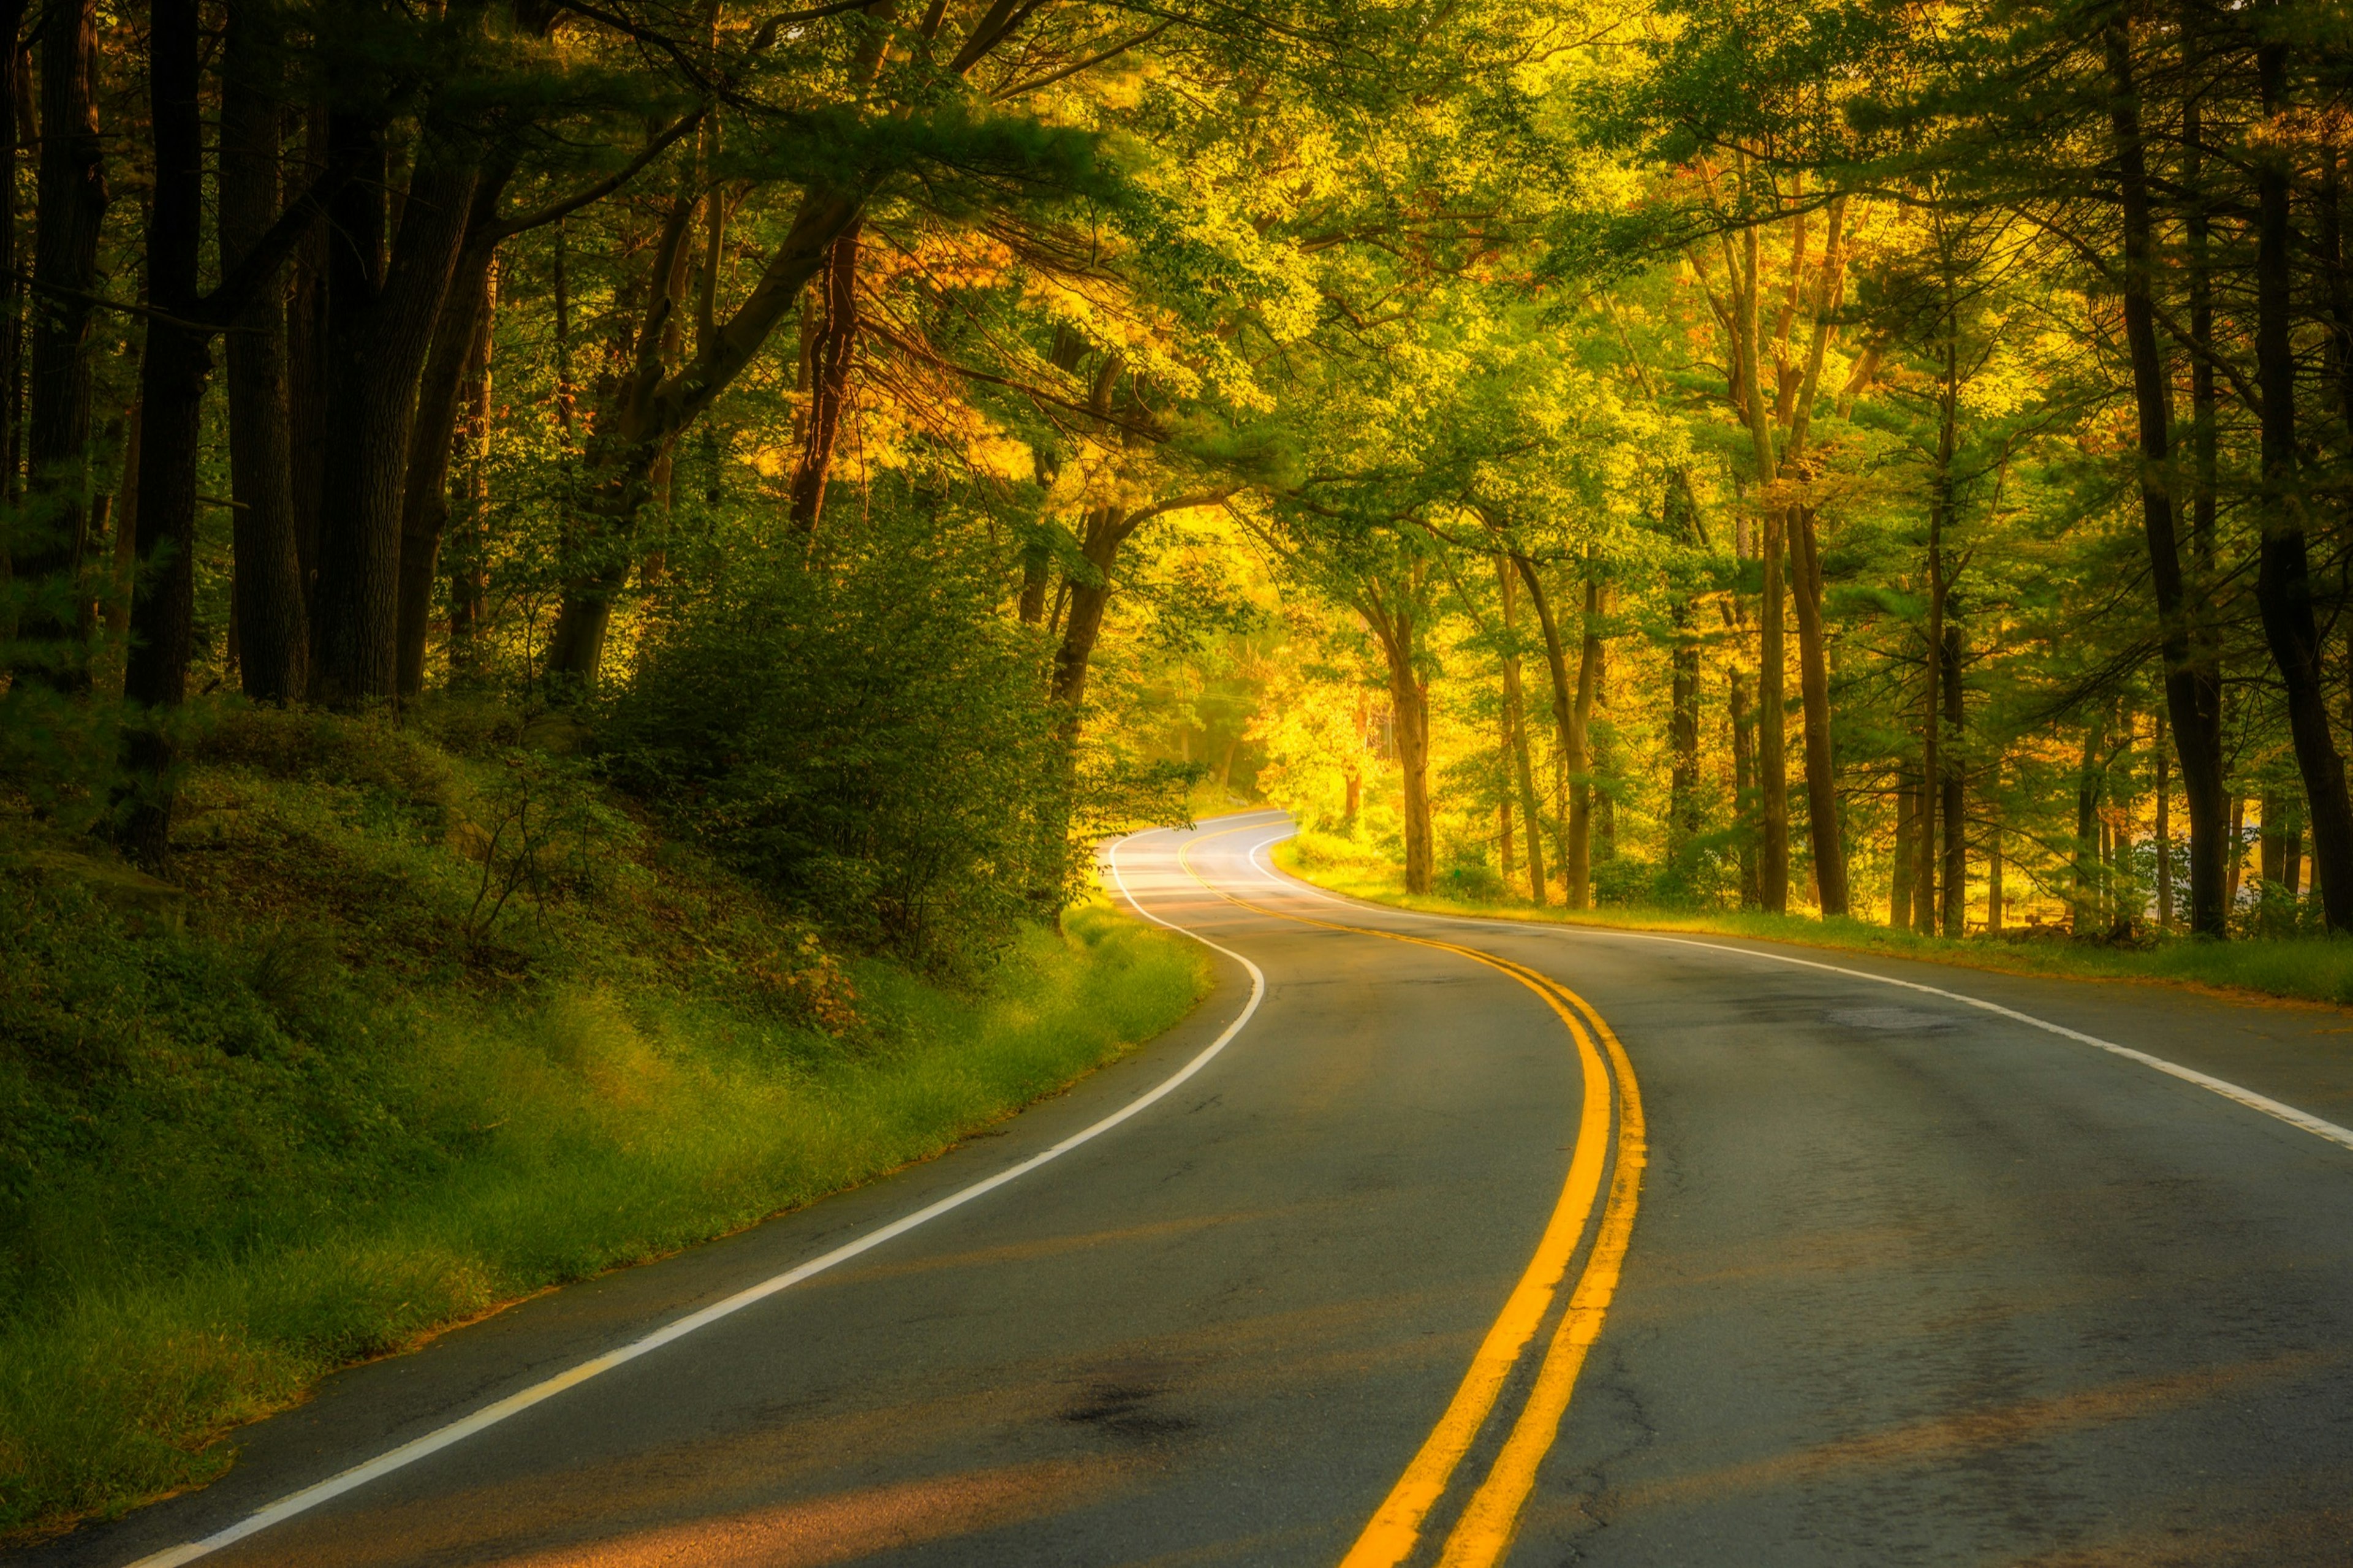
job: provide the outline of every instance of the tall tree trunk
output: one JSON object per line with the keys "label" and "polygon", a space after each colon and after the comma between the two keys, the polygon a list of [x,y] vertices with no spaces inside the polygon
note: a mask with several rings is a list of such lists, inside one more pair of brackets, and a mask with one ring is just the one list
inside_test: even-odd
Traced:
{"label": "tall tree trunk", "polygon": [[[286,395],[284,290],[272,286],[260,289],[232,327],[226,347],[235,559],[235,609],[239,633],[239,668],[244,694],[258,701],[284,705],[305,695],[308,638],[304,585],[297,542]],[[280,31],[267,0],[236,0],[229,8],[221,96],[218,247],[226,264],[233,265],[267,232],[280,212]]]}
{"label": "tall tree trunk", "polygon": [[140,566],[125,681],[125,699],[142,711],[124,732],[129,784],[118,831],[124,849],[151,871],[167,863],[174,794],[171,711],[183,702],[193,641],[194,561],[202,397],[211,369],[209,334],[189,324],[198,313],[203,179],[199,86],[201,47],[196,0],[155,0],[151,8],[150,91],[155,174],[147,229],[148,295],[157,312],[147,324],[142,370],[142,414],[136,545]]}
{"label": "tall tree trunk", "polygon": [[[329,384],[317,626],[317,693],[331,705],[353,706],[396,697],[403,506],[409,444],[421,371],[465,234],[479,165],[428,124],[421,139],[389,258],[384,257],[384,190],[353,197],[369,177],[356,178],[340,197],[329,294]],[[331,136],[379,179],[386,168],[384,125],[338,110]]]}
{"label": "tall tree trunk", "polygon": [[[1927,698],[1920,708],[1920,870],[1912,884],[1920,909],[1917,923],[1926,934],[1934,934],[1939,922],[1939,866],[1936,862],[1936,827],[1952,796],[1945,779],[1953,768],[1944,747],[1944,713],[1952,701],[1945,691],[1944,623],[1953,584],[1944,569],[1944,535],[1953,521],[1953,460],[1960,448],[1960,324],[1953,300],[1953,277],[1944,277],[1944,352],[1936,383],[1936,474],[1927,515],[1927,642],[1919,659],[1927,676]],[[1951,907],[1951,892],[1946,892],[1945,907]]]}
{"label": "tall tree trunk", "polygon": [[[1572,684],[1567,672],[1566,652],[1559,626],[1533,560],[1515,552],[1511,558],[1535,610],[1543,637],[1556,731],[1556,760],[1563,782],[1584,770],[1584,736],[1576,721]],[[1561,812],[1564,900],[1572,908],[1579,908],[1568,868],[1567,811]]]}
{"label": "tall tree trunk", "polygon": [[[2124,247],[2124,315],[2137,416],[2142,514],[2158,616],[2168,703],[2189,816],[2190,929],[2198,934],[2222,937],[2227,926],[2220,668],[2204,615],[2211,581],[2213,415],[2211,363],[2203,353],[2192,359],[2200,476],[2193,544],[2200,552],[2194,599],[2185,583],[2168,478],[2170,413],[2168,379],[2155,334],[2153,227],[2129,17],[2119,10],[2106,23],[2105,40],[2112,88],[2111,121],[2117,158]],[[2193,336],[2211,337],[2211,298],[2203,253],[2205,228],[2202,196],[2193,192],[2190,220]],[[2194,159],[2198,146],[2194,116],[2187,141]]]}
{"label": "tall tree trunk", "polygon": [[1427,695],[1414,663],[1414,640],[1419,631],[1410,609],[1401,615],[1387,616],[1374,624],[1386,656],[1401,778],[1404,811],[1405,881],[1409,893],[1427,894],[1431,889],[1434,863],[1428,773],[1429,755]]}
{"label": "tall tree trunk", "polygon": [[2233,792],[2230,800],[2228,821],[2228,845],[2226,880],[2226,907],[2235,911],[2240,892],[2244,859],[2244,797]]}
{"label": "tall tree trunk", "polygon": [[[18,255],[18,139],[15,133],[31,86],[20,66],[22,32],[27,0],[0,0],[0,46],[5,46],[5,58],[0,58],[0,504],[15,509],[21,501],[23,328],[26,295]],[[5,589],[14,573],[8,540],[0,532],[0,590]],[[0,617],[0,639],[13,639],[16,628],[9,619]]]}
{"label": "tall tree trunk", "polygon": [[467,416],[461,437],[465,447],[466,494],[457,534],[457,546],[448,561],[449,637],[451,677],[454,683],[479,675],[482,659],[480,640],[487,632],[487,516],[491,415],[493,319],[496,309],[497,274],[486,280],[487,300],[475,335],[472,362],[461,395]]}
{"label": "tall tree trunk", "polygon": [[1944,729],[1948,745],[1944,766],[1941,810],[1943,834],[1942,902],[1942,931],[1947,938],[1966,936],[1967,855],[1967,819],[1964,773],[1957,750],[1966,727],[1962,681],[1963,632],[1957,620],[1947,618],[1941,646]]}
{"label": "tall tree trunk", "polygon": [[1127,535],[1118,509],[1100,506],[1087,513],[1080,553],[1088,571],[1084,577],[1073,576],[1069,583],[1070,605],[1055,661],[1051,689],[1052,700],[1074,713],[1083,701],[1092,654],[1099,639],[1103,619],[1112,591],[1112,574],[1121,548]]}
{"label": "tall tree trunk", "polygon": [[1988,836],[1988,914],[1986,929],[1989,935],[1997,935],[2003,930],[2004,911],[2004,862],[2001,834],[1998,826],[1989,828]]}
{"label": "tall tree trunk", "polygon": [[[2292,341],[2290,170],[2284,142],[2271,138],[2257,150],[2256,363],[2261,400],[2262,531],[2256,595],[2267,643],[2284,682],[2291,732],[2313,831],[2315,872],[2327,927],[2333,931],[2353,930],[2353,801],[2348,800],[2344,767],[2330,731],[2321,673],[2322,647],[2312,606],[2305,521],[2295,445],[2294,346]],[[2276,122],[2285,115],[2285,45],[2268,41],[2256,51],[2263,111]]]}
{"label": "tall tree trunk", "polygon": [[1671,787],[1668,820],[1670,863],[1681,868],[1702,827],[1700,800],[1700,647],[1693,626],[1693,609],[1688,600],[1678,595],[1671,609],[1674,640],[1671,654],[1670,713]]}
{"label": "tall tree trunk", "polygon": [[2169,932],[2174,920],[2174,885],[2170,821],[2171,782],[2169,776],[2169,755],[2166,734],[2167,711],[2161,705],[2155,713],[2152,752],[2155,795],[2156,887],[2158,928]]}
{"label": "tall tree trunk", "polygon": [[1801,701],[1804,715],[1810,839],[1814,858],[1820,911],[1824,918],[1844,917],[1849,911],[1846,868],[1839,816],[1830,710],[1826,639],[1822,616],[1823,589],[1812,508],[1798,507],[1792,512],[1793,563],[1798,576],[1796,598],[1799,631]]}
{"label": "tall tree trunk", "polygon": [[2100,808],[2104,784],[2099,761],[2105,739],[2105,716],[2102,713],[2085,727],[2078,772],[2073,876],[2073,893],[2071,929],[2075,935],[2086,935],[2097,922],[2097,911],[2101,900]]}
{"label": "tall tree trunk", "polygon": [[[292,256],[287,293],[286,384],[290,480],[297,552],[312,651],[317,644],[316,609],[325,465],[328,369],[327,342],[331,263],[332,225],[316,225]],[[327,167],[329,157],[329,113],[322,103],[306,111],[301,172],[313,178]],[[306,693],[315,683],[315,671],[306,660]]]}
{"label": "tall tree trunk", "polygon": [[803,446],[790,485],[789,518],[804,533],[813,531],[819,520],[854,360],[860,322],[857,292],[857,273],[861,221],[854,219],[832,244],[825,274],[825,318],[814,347],[814,370]]}
{"label": "tall tree trunk", "polygon": [[1520,658],[1517,643],[1516,584],[1510,564],[1500,555],[1495,561],[1506,645],[1502,658],[1508,759],[1527,830],[1525,836],[1532,902],[1539,908],[1548,903],[1538,808],[1525,719]]}
{"label": "tall tree trunk", "polygon": [[405,701],[420,695],[442,536],[450,519],[449,470],[456,445],[460,405],[472,370],[485,351],[491,303],[491,278],[499,239],[498,214],[511,172],[511,165],[483,170],[472,191],[465,234],[444,292],[419,380],[402,483],[400,559],[396,628],[396,691]]}
{"label": "tall tree trunk", "polygon": [[1591,842],[1594,791],[1591,772],[1590,725],[1606,652],[1599,628],[1603,615],[1603,584],[1588,557],[1584,589],[1583,627],[1574,704],[1564,753],[1571,787],[1565,872],[1567,908],[1586,910],[1591,902]]}
{"label": "tall tree trunk", "polygon": [[1895,802],[1896,814],[1890,889],[1888,924],[1894,929],[1907,929],[1913,924],[1913,879],[1917,809],[1917,784],[1899,769]]}
{"label": "tall tree trunk", "polygon": [[1753,702],[1746,675],[1735,665],[1727,668],[1727,718],[1734,760],[1736,808],[1741,822],[1738,847],[1742,906],[1750,910],[1763,907],[1756,835],[1748,830],[1756,807],[1755,761]]}
{"label": "tall tree trunk", "polygon": [[37,171],[29,414],[26,435],[27,525],[14,561],[15,574],[31,585],[17,628],[20,640],[42,648],[20,673],[72,691],[86,688],[89,674],[79,611],[86,539],[91,385],[88,343],[100,231],[109,198],[96,104],[95,0],[55,0],[40,27],[41,135]]}
{"label": "tall tree trunk", "polygon": [[1920,720],[1923,760],[1915,816],[1915,858],[1914,879],[1914,929],[1922,934],[1935,935],[1937,927],[1939,860],[1937,850],[1937,821],[1940,814],[1943,758],[1940,742],[1941,719],[1938,706],[1942,611],[1940,596],[1931,594],[1931,636],[1924,648],[1925,678]]}
{"label": "tall tree trunk", "polygon": [[[1805,724],[1810,837],[1814,858],[1819,907],[1825,919],[1849,913],[1846,866],[1838,805],[1830,709],[1826,634],[1822,612],[1823,584],[1814,508],[1800,503],[1788,510],[1799,628],[1801,698]],[[1805,472],[1811,414],[1818,395],[1822,367],[1832,333],[1831,315],[1843,296],[1845,199],[1841,195],[1829,204],[1822,274],[1814,302],[1814,322],[1804,370],[1790,411],[1788,448],[1782,464],[1784,471]]]}

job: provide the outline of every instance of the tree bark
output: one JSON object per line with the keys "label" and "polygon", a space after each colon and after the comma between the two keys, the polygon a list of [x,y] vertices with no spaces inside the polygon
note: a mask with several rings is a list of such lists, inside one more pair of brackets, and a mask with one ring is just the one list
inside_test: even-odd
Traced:
{"label": "tree bark", "polygon": [[1917,787],[1915,782],[1899,771],[1896,793],[1896,816],[1890,890],[1888,924],[1894,929],[1909,929],[1913,923],[1913,879],[1917,811]]}
{"label": "tree bark", "polygon": [[168,863],[174,759],[168,714],[183,702],[193,640],[194,560],[202,396],[211,368],[209,333],[191,324],[198,312],[203,179],[199,84],[201,48],[196,0],[155,0],[151,8],[150,91],[155,175],[147,226],[148,294],[158,313],[148,321],[142,370],[142,413],[136,547],[140,566],[125,681],[125,699],[142,711],[125,729],[125,763],[130,780],[120,816],[119,838],[127,854],[153,872]]}
{"label": "tree bark", "polygon": [[804,443],[790,485],[789,518],[804,534],[813,532],[820,516],[855,355],[859,327],[857,272],[861,219],[853,220],[831,245],[825,273],[825,317],[813,348],[813,375]]}
{"label": "tree bark", "polygon": [[[316,631],[316,695],[332,706],[357,706],[398,696],[398,620],[404,484],[420,374],[463,239],[478,174],[478,164],[427,124],[402,206],[398,232],[388,258],[384,256],[385,192],[364,174],[338,197],[338,229],[331,260],[328,318],[328,402]],[[384,125],[340,110],[332,116],[331,137],[380,181],[386,167]]]}
{"label": "tree bark", "polygon": [[1700,799],[1700,647],[1692,626],[1693,611],[1688,600],[1678,596],[1672,608],[1672,621],[1674,641],[1671,655],[1670,712],[1671,786],[1669,814],[1670,862],[1681,868],[1702,827]]}
{"label": "tree bark", "polygon": [[[26,292],[18,255],[18,139],[16,132],[30,86],[21,67],[23,24],[28,0],[0,0],[0,42],[6,53],[0,59],[0,503],[13,508],[21,503],[23,327]],[[0,538],[0,588],[6,588],[14,574],[11,552],[5,538]],[[13,639],[16,629],[12,618],[0,617],[0,638]]]}
{"label": "tree bark", "polygon": [[[2137,416],[2142,515],[2158,615],[2168,705],[2189,816],[2190,930],[2217,939],[2227,934],[2226,858],[2220,667],[2205,624],[2213,520],[2211,372],[2205,355],[2192,360],[2200,477],[2195,543],[2201,552],[2194,600],[2185,582],[2167,474],[2170,429],[2169,384],[2156,337],[2153,297],[2153,226],[2129,22],[2120,11],[2105,25],[2105,40],[2112,88],[2111,128],[2117,155],[2125,258],[2123,310]],[[2193,336],[2201,325],[2211,341],[2211,316],[2204,261],[2203,199],[2193,200],[2190,220]],[[2197,144],[2194,120],[2188,142],[2194,153]]]}
{"label": "tree bark", "polygon": [[[1515,552],[1511,557],[1537,616],[1545,648],[1558,756],[1564,773],[1571,775],[1584,769],[1583,734],[1575,724],[1572,691],[1560,630],[1533,560]],[[1564,820],[1561,860],[1564,878],[1564,900],[1573,908],[1577,907],[1567,876],[1567,826]]]}
{"label": "tree bark", "polygon": [[1944,767],[1941,816],[1943,819],[1942,930],[1947,938],[1966,936],[1967,854],[1967,821],[1964,773],[1957,751],[1966,725],[1961,677],[1964,633],[1957,621],[1947,617],[1941,644],[1943,673],[1944,726],[1950,747]]}
{"label": "tree bark", "polygon": [[[1788,509],[1799,642],[1801,703],[1804,717],[1810,840],[1814,858],[1819,908],[1823,918],[1844,917],[1849,911],[1847,873],[1838,804],[1830,706],[1822,575],[1815,510],[1800,502]],[[1845,199],[1841,195],[1829,204],[1822,275],[1815,300],[1813,328],[1803,374],[1790,412],[1788,448],[1782,465],[1785,471],[1804,472],[1810,423],[1828,346],[1833,334],[1831,316],[1842,299],[1845,256],[1843,244]]]}
{"label": "tree bark", "polygon": [[1571,790],[1564,876],[1567,908],[1585,910],[1591,903],[1591,846],[1594,795],[1589,742],[1591,719],[1598,695],[1606,649],[1599,629],[1604,611],[1602,582],[1588,558],[1584,586],[1583,626],[1575,697],[1565,758]]}
{"label": "tree bark", "polygon": [[1758,229],[1752,224],[1746,231],[1740,305],[1744,390],[1762,521],[1760,548],[1764,574],[1758,643],[1757,757],[1760,815],[1759,890],[1763,908],[1773,913],[1785,912],[1788,894],[1788,828],[1785,690],[1786,524],[1782,508],[1773,491],[1778,474],[1772,426],[1763,390],[1757,299],[1761,285]]}
{"label": "tree bark", "polygon": [[1727,715],[1734,760],[1736,810],[1742,826],[1738,847],[1742,907],[1753,909],[1763,907],[1756,836],[1747,830],[1756,802],[1753,704],[1746,679],[1736,667],[1727,668]]}
{"label": "tree bark", "polygon": [[[245,694],[257,701],[282,704],[299,700],[305,693],[308,639],[304,584],[297,543],[286,395],[284,290],[275,286],[259,289],[231,328],[226,346],[226,385],[229,416],[236,598],[241,684]],[[222,74],[218,246],[225,262],[233,266],[268,231],[280,211],[280,42],[272,10],[259,0],[236,0],[230,6]]]}
{"label": "tree bark", "polygon": [[[2294,349],[2292,340],[2290,169],[2284,143],[2274,139],[2257,151],[2256,362],[2261,399],[2262,529],[2256,595],[2267,643],[2285,689],[2289,723],[2312,828],[2314,870],[2327,930],[2353,931],[2353,801],[2348,799],[2343,763],[2331,733],[2322,680],[2321,643],[2312,605],[2306,529],[2295,444]],[[2256,53],[2264,114],[2276,121],[2286,113],[2284,44],[2266,41]]]}
{"label": "tree bark", "polygon": [[413,700],[422,692],[426,648],[438,571],[440,543],[450,516],[449,479],[459,408],[470,373],[484,351],[490,309],[491,271],[500,238],[499,208],[512,172],[511,165],[484,171],[474,184],[465,232],[438,310],[419,382],[403,477],[396,641],[396,692],[403,700]]}
{"label": "tree bark", "polygon": [[1366,615],[1385,652],[1402,784],[1404,813],[1405,879],[1408,892],[1426,895],[1431,889],[1434,861],[1428,778],[1427,695],[1414,663],[1418,628],[1413,606],[1395,607],[1375,604]]}
{"label": "tree bark", "polygon": [[1824,918],[1844,917],[1849,911],[1846,867],[1838,805],[1830,708],[1826,640],[1822,612],[1822,584],[1812,508],[1798,507],[1792,512],[1793,563],[1798,579],[1795,595],[1799,629],[1801,702],[1804,716],[1810,839],[1814,857],[1820,912]]}
{"label": "tree bark", "polygon": [[1507,748],[1524,820],[1532,904],[1544,908],[1548,902],[1538,807],[1526,728],[1520,658],[1517,643],[1515,578],[1507,561],[1498,556],[1496,563],[1505,642],[1502,663]]}
{"label": "tree bark", "polygon": [[100,226],[110,200],[95,99],[98,61],[94,0],[56,0],[41,26],[41,133],[37,172],[28,421],[26,548],[21,545],[13,563],[16,576],[30,584],[18,627],[18,638],[43,648],[19,672],[69,691],[85,689],[89,677],[79,609],[86,540],[91,385],[88,344]]}
{"label": "tree bark", "polygon": [[461,395],[468,417],[460,436],[465,445],[466,500],[458,531],[458,546],[449,564],[449,658],[452,683],[478,675],[481,665],[480,639],[487,631],[486,510],[489,498],[488,464],[491,421],[492,355],[497,274],[486,280],[487,301],[475,332],[474,355]]}
{"label": "tree bark", "polygon": [[2166,741],[2166,710],[2161,705],[2156,711],[2152,754],[2155,797],[2156,886],[2158,920],[2160,931],[2170,931],[2174,921],[2174,885],[2170,821],[2171,782],[2169,776],[2169,754]]}

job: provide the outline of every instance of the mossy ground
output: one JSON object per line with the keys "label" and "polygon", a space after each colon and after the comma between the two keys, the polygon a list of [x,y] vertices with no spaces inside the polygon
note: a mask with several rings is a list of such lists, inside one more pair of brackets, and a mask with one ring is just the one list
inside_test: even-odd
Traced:
{"label": "mossy ground", "polygon": [[227,714],[194,751],[174,871],[186,905],[174,930],[70,872],[73,848],[22,809],[0,818],[0,1540],[203,1482],[228,1463],[225,1430],[297,1401],[329,1369],[396,1350],[547,1286],[667,1253],[929,1156],[1168,1026],[1205,994],[1208,972],[1193,946],[1095,904],[965,975],[943,978],[836,954],[750,886],[658,832],[573,763],[533,751],[497,712],[449,710],[410,726],[252,711]]}

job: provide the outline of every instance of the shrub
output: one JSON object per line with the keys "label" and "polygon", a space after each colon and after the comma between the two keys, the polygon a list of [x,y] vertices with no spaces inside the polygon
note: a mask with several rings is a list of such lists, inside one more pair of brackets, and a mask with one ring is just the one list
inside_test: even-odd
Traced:
{"label": "shrub", "polygon": [[614,777],[691,826],[720,858],[763,882],[835,934],[936,971],[967,969],[1002,949],[1045,890],[1059,906],[1064,871],[1054,800],[1067,784],[1035,641],[997,612],[997,584],[987,559],[899,536],[880,518],[865,553],[833,569],[805,567],[797,556],[739,562],[651,627],[633,682],[615,699],[605,737]]}

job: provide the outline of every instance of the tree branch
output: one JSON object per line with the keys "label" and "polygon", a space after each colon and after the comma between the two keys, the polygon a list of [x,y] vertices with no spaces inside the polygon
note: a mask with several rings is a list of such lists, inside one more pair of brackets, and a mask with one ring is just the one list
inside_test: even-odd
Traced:
{"label": "tree branch", "polygon": [[571,195],[537,211],[498,221],[492,226],[497,240],[502,240],[556,221],[617,191],[702,121],[711,108],[706,100],[660,133],[620,170]]}

